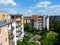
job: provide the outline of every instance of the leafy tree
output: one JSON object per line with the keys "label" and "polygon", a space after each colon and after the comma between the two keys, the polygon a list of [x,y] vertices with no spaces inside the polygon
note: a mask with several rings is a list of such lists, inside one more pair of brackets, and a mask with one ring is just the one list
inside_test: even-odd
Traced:
{"label": "leafy tree", "polygon": [[54,25],[55,32],[60,33],[60,21],[56,21]]}
{"label": "leafy tree", "polygon": [[25,36],[22,42],[21,41],[17,41],[17,45],[38,45],[38,43],[36,42],[29,42],[29,40],[30,38],[26,36]]}
{"label": "leafy tree", "polygon": [[43,39],[42,38],[41,43],[43,45],[54,45],[54,42],[51,40],[47,38]]}
{"label": "leafy tree", "polygon": [[27,24],[24,24],[24,30],[30,33],[32,33],[36,30],[33,26],[32,28],[29,23],[25,23]]}
{"label": "leafy tree", "polygon": [[57,37],[58,41],[60,41],[60,21],[58,20],[57,20],[52,24],[50,24],[50,29],[55,32],[59,34]]}
{"label": "leafy tree", "polygon": [[41,40],[42,45],[54,45],[54,44],[57,39],[58,33],[56,33],[51,31],[47,33],[42,36],[43,38]]}

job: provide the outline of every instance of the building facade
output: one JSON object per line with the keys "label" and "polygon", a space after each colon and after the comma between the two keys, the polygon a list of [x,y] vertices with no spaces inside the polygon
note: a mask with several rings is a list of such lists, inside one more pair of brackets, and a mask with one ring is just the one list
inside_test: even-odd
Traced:
{"label": "building facade", "polygon": [[56,22],[56,21],[60,21],[60,16],[59,15],[57,16],[50,16],[49,18],[51,24],[52,22],[52,24]]}
{"label": "building facade", "polygon": [[[15,43],[10,45],[16,45],[18,40],[22,41],[24,36],[24,32],[23,19],[23,15],[18,15],[20,14],[14,15],[12,15],[8,13],[4,12],[0,12],[0,20],[4,21],[8,23],[9,23],[7,27],[7,30],[9,30],[5,32],[8,34],[2,34],[5,36],[9,35],[8,41],[9,39],[9,41],[8,44],[5,45],[9,45],[9,42],[14,42],[12,43]],[[4,41],[4,39],[5,38],[7,38],[2,36],[1,38],[0,38],[2,42],[1,42],[0,43],[2,45],[2,43],[3,41],[2,40],[2,37]],[[2,26],[0,27],[4,28],[6,27]],[[13,35],[13,39],[11,39],[11,38]],[[12,40],[10,41],[10,40],[10,39]],[[1,25],[1,24],[0,23],[0,25]],[[2,28],[2,30],[3,30],[3,29]],[[6,42],[4,42],[4,43],[5,43]],[[4,45],[5,44],[3,44],[3,45]]]}
{"label": "building facade", "polygon": [[13,30],[13,37],[14,35],[13,41],[16,45],[18,40],[22,41],[24,36],[24,32],[23,19],[23,15],[17,14],[15,15],[10,15],[11,17],[11,21],[12,21],[10,25],[9,26],[9,30]]}
{"label": "building facade", "polygon": [[0,45],[9,45],[9,41],[8,30],[8,23],[5,21],[0,21]]}
{"label": "building facade", "polygon": [[10,22],[10,18],[11,20],[10,15],[11,14],[4,12],[0,12],[0,20],[4,20],[8,22]]}
{"label": "building facade", "polygon": [[8,27],[9,29],[10,19],[11,19],[9,14],[5,12],[0,12],[0,34],[1,32],[0,37],[0,45],[9,45],[9,37],[8,30],[9,30]]}
{"label": "building facade", "polygon": [[24,17],[24,23],[30,23],[31,27],[34,27],[38,30],[43,30],[46,26],[49,31],[49,16],[41,16],[33,15],[29,17]]}

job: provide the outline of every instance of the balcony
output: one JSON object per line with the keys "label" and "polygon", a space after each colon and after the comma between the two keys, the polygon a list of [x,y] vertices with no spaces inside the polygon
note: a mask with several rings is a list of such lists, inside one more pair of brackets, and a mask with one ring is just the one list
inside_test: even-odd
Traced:
{"label": "balcony", "polygon": [[17,33],[16,34],[19,38],[19,33]]}
{"label": "balcony", "polygon": [[16,28],[20,28],[21,26],[22,25],[17,25]]}
{"label": "balcony", "polygon": [[15,38],[18,40],[19,40],[19,37]]}
{"label": "balcony", "polygon": [[16,18],[16,21],[20,21],[20,18]]}
{"label": "balcony", "polygon": [[43,21],[38,21],[38,23],[43,23]]}

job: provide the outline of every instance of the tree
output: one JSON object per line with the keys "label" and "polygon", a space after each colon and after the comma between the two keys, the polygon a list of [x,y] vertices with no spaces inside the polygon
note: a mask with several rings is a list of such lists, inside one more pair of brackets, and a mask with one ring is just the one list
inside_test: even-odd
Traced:
{"label": "tree", "polygon": [[25,36],[22,42],[21,41],[17,41],[17,45],[38,45],[38,43],[36,42],[29,42],[30,37]]}
{"label": "tree", "polygon": [[36,30],[33,26],[32,28],[29,23],[25,23],[27,24],[24,24],[24,30],[28,32],[32,33]]}
{"label": "tree", "polygon": [[58,33],[56,33],[51,31],[47,33],[42,36],[43,38],[39,41],[41,41],[42,45],[54,45],[54,44],[57,39]]}
{"label": "tree", "polygon": [[60,33],[60,21],[58,20],[53,23],[50,23],[50,30],[54,31],[55,32]]}

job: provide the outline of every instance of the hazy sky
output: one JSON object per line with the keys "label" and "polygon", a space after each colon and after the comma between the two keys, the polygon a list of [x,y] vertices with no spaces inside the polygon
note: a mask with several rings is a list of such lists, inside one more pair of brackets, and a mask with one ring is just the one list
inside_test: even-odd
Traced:
{"label": "hazy sky", "polygon": [[11,13],[16,14],[31,15],[33,14],[40,15],[60,15],[60,0],[0,0],[0,11]]}

